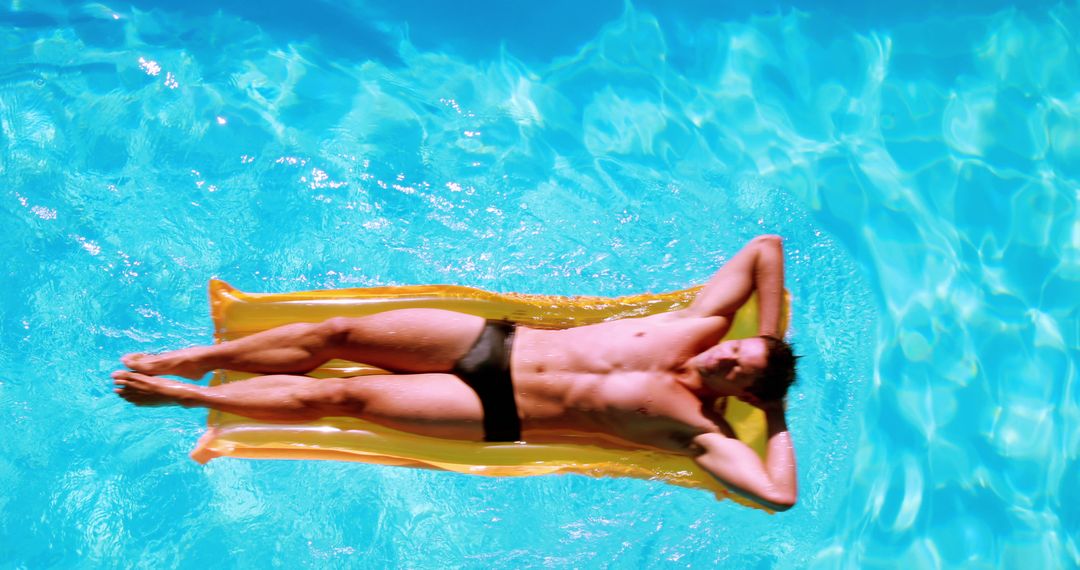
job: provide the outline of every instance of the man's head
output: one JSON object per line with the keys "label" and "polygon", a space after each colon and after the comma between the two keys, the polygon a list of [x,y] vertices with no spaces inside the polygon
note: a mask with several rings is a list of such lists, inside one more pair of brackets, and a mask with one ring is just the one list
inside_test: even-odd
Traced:
{"label": "man's head", "polygon": [[691,364],[696,367],[706,385],[722,396],[733,396],[752,401],[773,401],[782,399],[796,378],[795,367],[796,358],[789,344],[781,339],[769,335],[725,341],[691,359]]}

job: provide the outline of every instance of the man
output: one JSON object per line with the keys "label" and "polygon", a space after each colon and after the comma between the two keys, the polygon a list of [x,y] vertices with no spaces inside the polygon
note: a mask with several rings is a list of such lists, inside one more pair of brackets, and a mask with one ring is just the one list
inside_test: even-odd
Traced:
{"label": "man", "polygon": [[[606,446],[659,449],[688,455],[725,484],[776,510],[788,509],[797,499],[794,451],[785,421],[783,399],[795,376],[795,356],[777,334],[783,301],[783,250],[779,236],[756,237],[714,275],[687,309],[560,330],[537,330],[444,310],[403,309],[357,318],[334,318],[321,323],[290,324],[229,342],[154,355],[130,354],[121,359],[132,371],[113,372],[118,395],[137,405],[176,405],[211,408],[266,421],[299,423],[330,416],[353,416],[424,436],[470,440],[560,442],[586,434]],[[719,398],[737,397],[764,410],[769,427],[765,461],[738,439],[715,406]],[[301,375],[334,358],[363,362],[395,373],[346,379],[315,379]],[[734,314],[756,289],[759,301],[758,337],[724,341]],[[265,375],[211,388],[157,377],[175,375],[196,379],[219,367]]]}

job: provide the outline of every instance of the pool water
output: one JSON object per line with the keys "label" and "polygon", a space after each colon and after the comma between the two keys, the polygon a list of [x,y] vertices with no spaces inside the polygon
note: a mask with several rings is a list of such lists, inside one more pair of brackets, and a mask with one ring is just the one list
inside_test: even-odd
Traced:
{"label": "pool water", "polygon": [[[497,2],[53,2],[6,2],[0,9],[0,243],[6,258],[0,276],[0,562],[9,567],[220,567],[593,568],[1071,567],[1080,565],[1080,394],[1077,387],[1080,155],[1080,6],[1075,2],[916,2],[886,9],[827,2],[758,3],[552,2],[528,6]],[[346,463],[218,460],[201,467],[186,457],[205,424],[204,411],[133,408],[113,395],[108,377],[123,352],[163,350],[212,341],[205,285],[214,276],[253,292],[439,282],[534,293],[612,295],[676,289],[700,282],[760,232],[784,235],[793,312],[789,337],[804,356],[788,410],[799,466],[800,503],[775,516],[658,482],[569,476],[499,479]]]}

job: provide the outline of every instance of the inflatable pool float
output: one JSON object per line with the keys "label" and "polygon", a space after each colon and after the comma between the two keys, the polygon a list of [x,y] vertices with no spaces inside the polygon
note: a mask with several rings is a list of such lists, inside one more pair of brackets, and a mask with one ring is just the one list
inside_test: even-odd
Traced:
{"label": "inflatable pool float", "polygon": [[[655,451],[600,447],[583,434],[582,444],[488,443],[431,438],[398,431],[356,418],[327,418],[303,424],[268,423],[211,409],[207,429],[191,456],[201,464],[218,457],[265,459],[326,459],[434,469],[489,476],[523,476],[572,473],[600,477],[633,477],[704,489],[758,509],[762,506],[730,491],[687,456]],[[501,294],[460,286],[402,286],[264,294],[243,293],[222,281],[212,280],[209,287],[216,342],[235,339],[292,322],[319,322],[337,316],[354,317],[403,308],[431,308],[451,310],[487,318],[508,320],[533,328],[563,328],[622,318],[643,316],[685,308],[701,287],[660,294],[645,294],[615,298]],[[764,414],[759,410],[731,397],[724,415],[741,439],[763,456],[766,432]],[[354,361],[332,360],[308,375],[315,377],[352,377],[386,372]],[[741,307],[726,338],[754,337],[757,329],[756,298]],[[239,380],[253,375],[227,370],[216,371],[211,386]]]}

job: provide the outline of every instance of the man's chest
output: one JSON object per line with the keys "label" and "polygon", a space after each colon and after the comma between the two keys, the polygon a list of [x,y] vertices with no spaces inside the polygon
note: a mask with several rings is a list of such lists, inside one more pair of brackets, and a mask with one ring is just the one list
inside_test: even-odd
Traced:
{"label": "man's chest", "polygon": [[582,372],[602,373],[671,371],[680,367],[690,358],[716,344],[726,331],[726,320],[718,317],[699,319],[656,319],[652,318],[628,319],[585,328],[568,330],[555,339],[559,345],[551,354],[561,354],[568,365]]}

